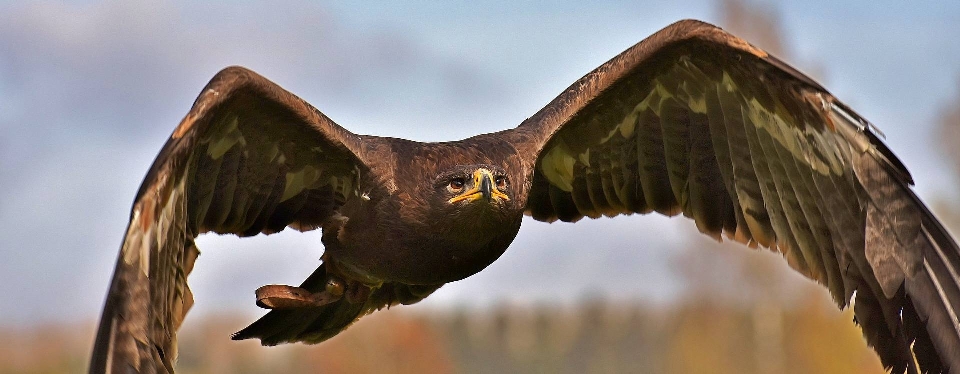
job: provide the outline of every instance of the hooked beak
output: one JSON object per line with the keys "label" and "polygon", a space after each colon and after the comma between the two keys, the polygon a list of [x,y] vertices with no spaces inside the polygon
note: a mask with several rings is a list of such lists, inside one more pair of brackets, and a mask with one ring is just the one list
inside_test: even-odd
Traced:
{"label": "hooked beak", "polygon": [[471,202],[482,198],[488,202],[495,200],[501,200],[510,201],[509,197],[504,193],[495,187],[494,178],[493,174],[488,170],[484,168],[479,168],[473,174],[473,187],[461,194],[447,201],[450,203],[455,203],[459,201],[466,200]]}
{"label": "hooked beak", "polygon": [[492,196],[492,177],[489,175],[484,175],[481,179],[480,184],[479,191],[484,199],[489,202]]}

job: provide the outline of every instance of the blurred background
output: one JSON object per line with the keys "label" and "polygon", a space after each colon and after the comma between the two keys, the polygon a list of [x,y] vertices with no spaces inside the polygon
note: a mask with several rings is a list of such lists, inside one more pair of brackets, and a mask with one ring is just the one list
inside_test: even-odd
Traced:
{"label": "blurred background", "polygon": [[[472,2],[468,5],[386,2],[376,9],[346,3],[301,2],[75,1],[0,2],[0,283],[0,373],[84,372],[97,320],[136,189],[155,155],[208,79],[223,66],[247,65],[305,99],[350,131],[429,141],[451,140],[515,126],[588,71],[666,25],[686,17],[715,23],[770,51],[809,74],[885,132],[888,143],[914,173],[917,191],[952,228],[960,228],[960,195],[955,187],[960,173],[960,2],[937,3],[725,0],[684,2],[616,1],[581,3]],[[531,372],[816,373],[882,372],[878,359],[864,343],[850,313],[838,311],[822,288],[790,271],[777,254],[718,243],[698,235],[691,221],[651,215],[551,224],[525,220],[519,238],[500,260],[472,278],[447,285],[419,305],[394,308],[365,318],[345,333],[319,346],[291,345],[263,349],[253,341],[233,342],[228,337],[264,312],[254,305],[253,289],[265,284],[297,284],[319,264],[319,233],[286,232],[247,239],[205,236],[198,241],[202,254],[190,280],[197,302],[181,331],[180,373],[337,372]]]}

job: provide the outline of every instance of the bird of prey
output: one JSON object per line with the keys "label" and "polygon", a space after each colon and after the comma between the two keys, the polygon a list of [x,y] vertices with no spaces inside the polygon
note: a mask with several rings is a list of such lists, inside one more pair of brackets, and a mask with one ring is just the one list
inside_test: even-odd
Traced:
{"label": "bird of prey", "polygon": [[668,26],[587,74],[515,128],[450,142],[429,143],[349,133],[303,100],[250,70],[228,67],[213,77],[161,150],[136,195],[96,337],[90,372],[172,372],[177,352],[176,333],[193,302],[186,280],[199,253],[193,238],[205,232],[243,236],[274,233],[289,227],[299,231],[322,229],[323,263],[299,286],[269,285],[256,290],[257,304],[272,311],[234,335],[233,339],[259,338],[264,346],[292,342],[318,343],[336,335],[364,315],[392,305],[417,303],[443,285],[478,273],[502,255],[518,233],[523,215],[548,222],[655,212],[692,218],[702,233],[780,252],[794,270],[824,285],[840,308],[852,306],[857,324],[886,367],[907,373],[960,371],[960,248],[911,188],[913,182],[906,168],[875,134],[873,126],[811,79],[773,56],[712,25],[687,19]]}

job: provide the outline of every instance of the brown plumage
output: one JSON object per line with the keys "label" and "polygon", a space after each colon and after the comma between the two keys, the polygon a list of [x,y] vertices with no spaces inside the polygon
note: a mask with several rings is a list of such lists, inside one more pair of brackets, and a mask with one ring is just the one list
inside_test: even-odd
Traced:
{"label": "brown plumage", "polygon": [[159,154],[138,192],[107,299],[93,354],[91,371],[170,372],[176,355],[176,332],[193,300],[185,281],[199,252],[192,239],[206,232],[247,236],[293,228],[299,230],[323,229],[324,263],[299,287],[269,286],[257,291],[260,305],[277,308],[235,335],[234,339],[259,338],[266,345],[300,341],[314,344],[334,336],[362,316],[389,305],[415,303],[446,283],[470,276],[496,260],[515,238],[523,213],[543,222],[650,212],[691,217],[701,232],[779,251],[794,269],[826,286],[840,308],[853,304],[856,320],[885,365],[897,372],[946,372],[960,367],[960,276],[960,248],[912,191],[909,172],[872,132],[871,125],[809,78],[761,50],[713,26],[695,21],[680,21],[649,37],[580,79],[517,128],[453,142],[427,143],[352,134],[294,95],[247,69],[227,67],[212,79]]}

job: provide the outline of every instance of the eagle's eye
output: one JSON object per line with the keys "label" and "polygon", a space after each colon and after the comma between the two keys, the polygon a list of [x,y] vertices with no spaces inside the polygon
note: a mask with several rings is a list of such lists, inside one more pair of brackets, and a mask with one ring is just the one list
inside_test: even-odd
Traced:
{"label": "eagle's eye", "polygon": [[464,178],[458,177],[459,178],[454,178],[450,180],[447,187],[449,191],[455,193],[459,193],[463,191],[466,181]]}
{"label": "eagle's eye", "polygon": [[507,185],[507,177],[502,175],[500,175],[495,177],[494,181],[497,189],[502,191],[502,190],[506,189]]}

